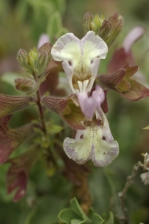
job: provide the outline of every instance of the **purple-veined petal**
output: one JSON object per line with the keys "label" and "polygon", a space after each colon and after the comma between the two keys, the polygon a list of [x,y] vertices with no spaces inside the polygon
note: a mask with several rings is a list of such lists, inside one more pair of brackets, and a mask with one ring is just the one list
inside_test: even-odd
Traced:
{"label": "purple-veined petal", "polygon": [[68,33],[59,38],[54,45],[51,50],[51,54],[54,60],[57,61],[62,61],[62,65],[68,79],[69,83],[70,86],[73,92],[76,93],[81,91],[78,82],[83,82],[87,80],[88,80],[88,83],[85,90],[87,92],[91,91],[93,84],[98,72],[98,68],[100,63],[100,59],[105,59],[106,56],[108,51],[108,48],[105,42],[97,35],[92,31],[90,31],[80,40],[71,33]]}
{"label": "purple-veined petal", "polygon": [[107,141],[103,139],[103,132],[102,127],[98,126],[94,126],[96,127],[87,127],[86,130],[82,131],[83,135],[82,138],[75,140],[77,139],[72,139],[67,137],[64,141],[63,147],[65,152],[69,158],[80,164],[84,164],[85,163],[89,160],[91,159],[93,162],[95,166],[104,167],[110,164],[117,156],[119,152],[119,147],[117,142],[112,140],[112,141],[107,142]]}
{"label": "purple-veined petal", "polygon": [[83,53],[84,59],[87,58],[91,59],[92,60],[97,57],[99,57],[101,59],[105,59],[108,52],[108,48],[107,45],[102,38],[101,38],[92,31],[88,31],[86,35],[81,39],[81,42],[83,46]]}
{"label": "purple-veined petal", "polygon": [[67,33],[59,38],[54,45],[51,50],[51,54],[54,60],[57,61],[71,60],[77,56],[80,56],[81,52],[80,51],[80,40],[72,33]]}

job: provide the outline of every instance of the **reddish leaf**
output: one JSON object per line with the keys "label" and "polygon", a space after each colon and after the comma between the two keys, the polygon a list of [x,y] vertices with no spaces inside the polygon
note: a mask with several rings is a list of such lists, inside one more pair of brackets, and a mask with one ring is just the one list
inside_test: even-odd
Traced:
{"label": "reddish leaf", "polygon": [[63,98],[60,98],[51,96],[47,96],[43,97],[42,101],[44,104],[46,106],[51,110],[55,112],[60,115],[65,122],[71,127],[74,129],[85,129],[82,123],[83,122],[85,118],[80,108],[81,107],[76,106],[73,99],[73,95],[71,95],[71,96]]}
{"label": "reddish leaf", "polygon": [[7,187],[8,189],[7,190],[8,194],[12,193],[13,191],[17,189],[17,190],[14,197],[13,201],[16,202],[25,196],[26,191],[27,187],[27,180],[28,178],[26,172],[23,170],[21,170],[21,171],[17,173],[13,173],[10,168],[7,174],[7,183],[8,187]]}
{"label": "reddish leaf", "polygon": [[132,53],[131,50],[132,45],[140,38],[144,35],[144,31],[145,31],[143,27],[135,27],[129,32],[125,39],[123,43],[123,47],[122,47],[116,51],[115,52],[109,64],[108,68],[108,72],[114,72],[122,68],[126,64],[129,62],[131,64],[135,64],[134,62],[134,58]]}
{"label": "reddish leaf", "polygon": [[120,94],[126,99],[128,100],[135,101],[149,96],[149,89],[144,86],[131,78],[131,76],[132,76],[137,72],[138,68],[137,66],[129,66],[129,64],[127,64],[124,68],[114,73],[107,74],[105,75],[101,75],[99,78],[101,83],[105,86],[116,91]]}
{"label": "reddish leaf", "polygon": [[16,96],[10,96],[2,94],[0,94],[0,118],[1,118],[19,110],[20,110],[24,109],[30,105],[30,103],[35,101],[33,97],[27,96],[20,97]]}
{"label": "reddish leaf", "polygon": [[126,53],[124,48],[122,48],[118,49],[117,51],[115,51],[114,55],[113,55],[108,67],[108,72],[110,73],[120,70],[118,69],[122,69],[129,61],[130,64],[134,64],[134,59],[132,54],[131,51],[127,53]]}
{"label": "reddish leaf", "polygon": [[28,176],[31,169],[37,159],[39,154],[39,150],[38,149],[39,147],[34,145],[31,149],[22,154],[21,156],[8,160],[8,162],[12,164],[7,174],[7,188],[8,194],[12,193],[15,189],[16,191],[14,198],[14,202],[16,202],[22,198],[23,198],[26,192],[27,186]]}
{"label": "reddish leaf", "polygon": [[11,116],[8,116],[1,119],[0,120],[0,164],[1,164],[5,163],[8,158],[13,151],[21,144],[30,137],[32,136],[33,132],[33,124],[28,124],[17,129],[10,129],[7,125],[7,124],[9,121]]}

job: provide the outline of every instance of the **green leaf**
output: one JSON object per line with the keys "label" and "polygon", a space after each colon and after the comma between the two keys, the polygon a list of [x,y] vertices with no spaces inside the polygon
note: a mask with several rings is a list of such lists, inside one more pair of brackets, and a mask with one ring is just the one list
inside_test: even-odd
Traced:
{"label": "green leaf", "polygon": [[114,216],[112,212],[110,212],[110,214],[109,219],[105,222],[103,223],[106,224],[114,224]]}
{"label": "green leaf", "polygon": [[50,37],[52,37],[56,36],[56,35],[61,28],[62,26],[62,21],[61,16],[59,12],[54,12],[50,17],[48,22],[47,29],[47,33],[48,33]]}
{"label": "green leaf", "polygon": [[83,219],[86,219],[86,215],[85,214],[81,208],[76,198],[73,198],[70,202],[71,208],[75,213]]}
{"label": "green leaf", "polygon": [[67,209],[64,209],[59,213],[58,218],[63,222],[67,224],[71,224],[72,222],[70,221],[74,220],[74,218],[78,219],[80,217],[76,217],[78,216],[69,208],[65,208]]}
{"label": "green leaf", "polygon": [[82,221],[77,219],[75,219],[71,221],[71,224],[82,224],[86,222],[86,220]]}
{"label": "green leaf", "polygon": [[90,208],[90,210],[88,216],[91,221],[92,219],[93,224],[102,224],[104,221],[98,214],[94,213],[93,208]]}
{"label": "green leaf", "polygon": [[49,130],[50,134],[56,134],[62,131],[63,129],[63,127],[59,125],[54,125],[54,124],[50,126],[49,125]]}

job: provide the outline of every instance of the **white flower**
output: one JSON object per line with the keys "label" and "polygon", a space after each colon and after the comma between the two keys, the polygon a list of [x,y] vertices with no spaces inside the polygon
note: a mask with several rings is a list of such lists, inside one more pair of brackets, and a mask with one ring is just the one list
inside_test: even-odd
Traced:
{"label": "white flower", "polygon": [[99,62],[100,64],[100,59],[105,59],[108,51],[108,48],[105,42],[97,35],[92,31],[89,31],[81,40],[79,39],[71,33],[68,33],[59,38],[54,45],[51,50],[51,54],[54,60],[57,61],[62,61],[62,65],[68,79],[69,83],[70,86],[73,92],[76,93],[80,92],[81,94],[85,94],[85,93],[90,91],[93,85],[93,84],[98,72]]}
{"label": "white flower", "polygon": [[146,185],[148,185],[149,183],[149,171],[147,172],[145,172],[140,175],[141,178],[143,183]]}
{"label": "white flower", "polygon": [[102,111],[101,108],[97,118],[100,118],[99,123],[99,124],[88,126],[87,126],[85,130],[79,130],[77,131],[75,139],[74,139],[67,137],[64,141],[63,147],[65,152],[69,158],[80,164],[83,164],[89,160],[92,160],[95,166],[104,167],[108,165],[118,156],[119,152],[119,147],[117,141],[114,140],[110,130],[108,122],[106,117]]}

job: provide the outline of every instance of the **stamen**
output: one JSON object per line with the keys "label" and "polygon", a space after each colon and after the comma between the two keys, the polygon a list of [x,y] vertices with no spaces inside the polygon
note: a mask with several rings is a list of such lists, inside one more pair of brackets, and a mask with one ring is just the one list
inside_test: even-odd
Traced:
{"label": "stamen", "polygon": [[81,85],[84,84],[80,81],[77,81],[79,86],[80,93],[82,94],[83,90],[83,86]]}
{"label": "stamen", "polygon": [[89,80],[85,80],[83,83],[82,92],[83,95],[86,95],[88,83],[89,83]]}
{"label": "stamen", "polygon": [[82,82],[81,81],[77,81],[79,86],[79,90],[81,91],[79,91],[81,95],[83,95],[85,98],[87,95],[87,88],[89,81],[90,80],[86,80]]}
{"label": "stamen", "polygon": [[102,120],[102,119],[98,111],[96,109],[95,111],[95,115],[97,120]]}

